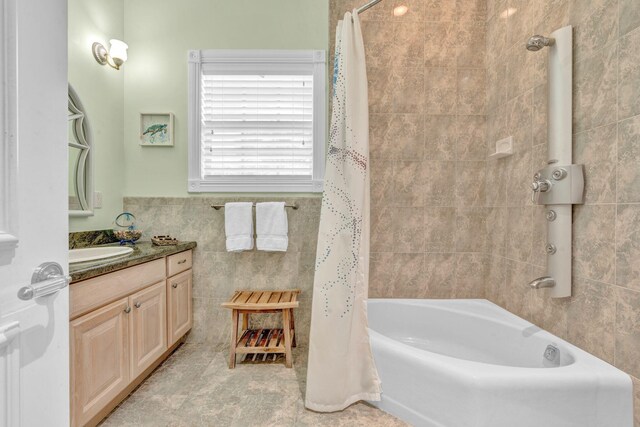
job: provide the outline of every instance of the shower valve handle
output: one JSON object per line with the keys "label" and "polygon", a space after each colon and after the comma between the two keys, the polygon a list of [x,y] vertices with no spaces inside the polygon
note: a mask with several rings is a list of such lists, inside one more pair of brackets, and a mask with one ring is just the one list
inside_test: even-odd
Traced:
{"label": "shower valve handle", "polygon": [[548,180],[540,180],[538,179],[531,184],[532,192],[532,198],[531,196],[532,203],[537,204],[539,194],[543,192],[547,192],[551,190],[551,182]]}

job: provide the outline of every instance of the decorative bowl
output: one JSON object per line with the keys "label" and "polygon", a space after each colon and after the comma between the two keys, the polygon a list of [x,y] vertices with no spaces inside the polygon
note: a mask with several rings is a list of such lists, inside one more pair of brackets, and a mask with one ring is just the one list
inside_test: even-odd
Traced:
{"label": "decorative bowl", "polygon": [[135,229],[129,230],[131,229],[125,229],[123,230],[114,230],[113,233],[115,237],[119,240],[121,245],[123,245],[126,243],[133,243],[140,239],[142,235],[142,231]]}

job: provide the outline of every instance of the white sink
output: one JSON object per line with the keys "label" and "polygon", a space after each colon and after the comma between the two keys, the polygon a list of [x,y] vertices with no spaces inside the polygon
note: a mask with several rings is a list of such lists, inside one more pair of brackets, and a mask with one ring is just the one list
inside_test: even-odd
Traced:
{"label": "white sink", "polygon": [[125,256],[130,254],[133,252],[133,248],[129,247],[94,247],[69,250],[69,264],[73,264],[100,260],[109,258]]}

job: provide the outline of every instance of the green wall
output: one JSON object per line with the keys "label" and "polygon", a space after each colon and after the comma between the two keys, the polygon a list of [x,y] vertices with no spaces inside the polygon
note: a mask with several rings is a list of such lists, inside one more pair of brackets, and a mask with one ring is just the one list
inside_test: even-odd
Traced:
{"label": "green wall", "polygon": [[[124,145],[125,165],[124,196],[187,196],[187,51],[191,49],[327,49],[329,41],[328,28],[328,0],[190,0],[186,1],[168,0],[126,0],[124,8],[124,24],[125,40],[129,45],[129,60],[124,67]],[[173,112],[175,116],[175,147],[143,147],[138,145],[140,112]]]}
{"label": "green wall", "polygon": [[[191,49],[327,49],[329,41],[328,26],[329,0],[69,0],[69,80],[79,95],[85,107],[93,133],[94,189],[103,193],[103,208],[95,209],[92,217],[70,217],[70,231],[111,228],[115,217],[122,209],[122,196],[187,196],[187,51]],[[175,147],[142,147],[138,145],[140,112],[173,112],[175,116]],[[129,46],[129,59],[120,71],[96,63],[91,54],[91,45],[95,40],[107,45],[110,38],[122,38]]]}
{"label": "green wall", "polygon": [[85,108],[93,136],[94,182],[94,190],[103,193],[103,208],[94,210],[94,215],[89,217],[70,217],[70,231],[75,231],[110,228],[115,217],[122,209],[122,200],[124,188],[124,178],[123,114],[124,98],[123,94],[124,74],[106,66],[100,66],[93,58],[90,47],[95,40],[107,45],[110,38],[124,39],[124,0],[69,0],[68,7],[69,18],[68,37],[69,82],[73,86]]}

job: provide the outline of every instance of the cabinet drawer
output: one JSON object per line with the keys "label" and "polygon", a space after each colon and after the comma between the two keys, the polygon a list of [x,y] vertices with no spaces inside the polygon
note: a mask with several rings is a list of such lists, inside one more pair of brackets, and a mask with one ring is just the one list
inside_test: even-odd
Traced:
{"label": "cabinet drawer", "polygon": [[165,259],[159,259],[76,283],[70,285],[70,318],[73,319],[94,309],[128,295],[144,287],[165,280]]}
{"label": "cabinet drawer", "polygon": [[167,257],[167,276],[170,277],[181,272],[192,268],[192,250],[181,252]]}

